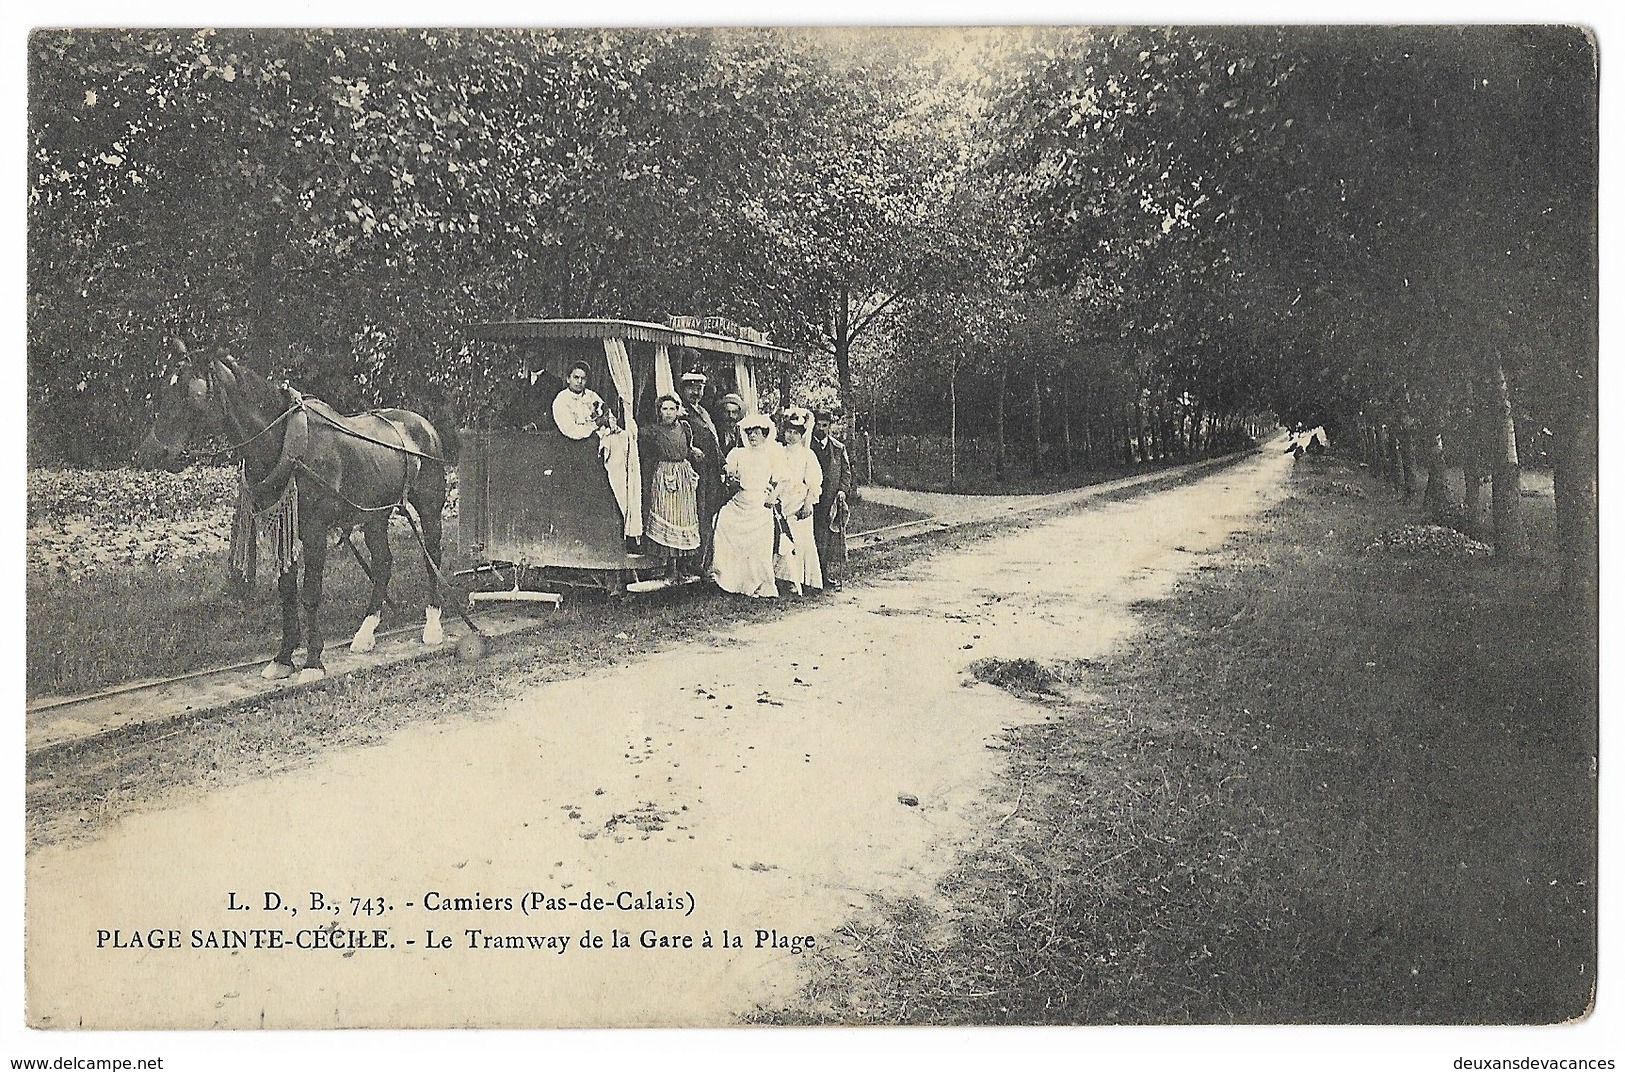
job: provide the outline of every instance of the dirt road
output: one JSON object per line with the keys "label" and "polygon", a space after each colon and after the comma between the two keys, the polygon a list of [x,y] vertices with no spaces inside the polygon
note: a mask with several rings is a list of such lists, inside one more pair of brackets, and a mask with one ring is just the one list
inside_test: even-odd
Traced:
{"label": "dirt road", "polygon": [[304,771],[221,791],[194,803],[128,817],[92,843],[41,848],[27,860],[27,982],[30,1024],[95,1028],[634,1025],[719,1025],[794,992],[807,941],[823,943],[878,892],[929,897],[960,843],[1013,808],[1019,788],[999,784],[1001,730],[1047,717],[1046,709],[974,680],[966,668],[977,659],[1097,659],[1133,628],[1132,603],[1159,594],[1278,497],[1290,459],[1272,449],[1186,486],[1013,529],[928,558],[787,617],[537,690],[493,716],[407,728],[380,746],[335,752]]}

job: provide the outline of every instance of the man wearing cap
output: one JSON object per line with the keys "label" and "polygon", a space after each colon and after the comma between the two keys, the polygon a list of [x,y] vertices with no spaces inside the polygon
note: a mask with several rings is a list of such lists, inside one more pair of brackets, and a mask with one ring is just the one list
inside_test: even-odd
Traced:
{"label": "man wearing cap", "polygon": [[719,400],[717,412],[714,414],[721,454],[724,460],[733,449],[745,445],[739,425],[745,414],[745,406],[742,397],[736,393],[727,393]]}
{"label": "man wearing cap", "polygon": [[705,455],[696,465],[699,478],[697,489],[697,503],[700,528],[700,547],[697,553],[696,572],[702,577],[710,569],[714,552],[714,528],[716,515],[724,501],[722,477],[723,454],[716,425],[701,403],[708,377],[693,370],[681,376],[679,389],[686,408],[681,420],[688,426],[690,442]]}
{"label": "man wearing cap", "polygon": [[821,408],[814,416],[813,433],[809,444],[823,471],[823,481],[819,500],[813,511],[813,530],[826,587],[832,590],[840,590],[846,574],[845,528],[850,513],[848,499],[855,491],[855,474],[844,444],[833,436],[834,414]]}

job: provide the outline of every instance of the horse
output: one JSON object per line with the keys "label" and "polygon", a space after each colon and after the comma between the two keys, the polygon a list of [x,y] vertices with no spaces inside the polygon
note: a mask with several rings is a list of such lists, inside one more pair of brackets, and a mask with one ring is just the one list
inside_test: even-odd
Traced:
{"label": "horse", "polygon": [[[282,644],[261,675],[269,680],[295,677],[299,685],[324,678],[323,637],[318,615],[330,532],[361,530],[371,559],[372,592],[366,613],[349,646],[354,653],[373,651],[392,563],[387,526],[397,509],[405,513],[420,538],[430,589],[421,642],[431,646],[443,643],[441,554],[443,509],[447,498],[447,468],[455,447],[422,416],[405,409],[381,409],[346,417],[322,402],[253,372],[228,354],[192,355],[180,340],[170,340],[175,356],[158,388],[155,420],[136,451],[136,463],[151,469],[184,463],[188,439],[204,431],[225,437],[243,469],[244,499],[239,508],[249,550],[255,546],[253,519],[273,527],[282,617]],[[300,605],[307,634],[303,667],[294,666],[294,652],[300,639]],[[251,509],[252,519],[241,513],[245,504]]]}

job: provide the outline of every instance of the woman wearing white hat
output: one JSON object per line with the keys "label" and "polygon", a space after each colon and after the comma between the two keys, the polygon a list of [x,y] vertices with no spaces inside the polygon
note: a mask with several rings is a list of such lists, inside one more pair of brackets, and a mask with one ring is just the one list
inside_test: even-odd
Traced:
{"label": "woman wearing white hat", "polygon": [[724,480],[732,494],[717,515],[711,578],[725,591],[751,597],[772,598],[777,596],[773,558],[775,518],[782,464],[782,450],[773,440],[773,423],[764,416],[755,415],[740,421],[739,429],[746,443],[730,452],[724,465]]}
{"label": "woman wearing white hat", "polygon": [[781,513],[787,522],[790,540],[780,540],[775,562],[775,577],[790,583],[795,594],[800,595],[804,586],[819,590],[824,586],[813,526],[813,513],[821,495],[823,476],[820,462],[806,442],[812,419],[811,411],[801,408],[791,408],[784,413],[785,436],[782,480],[780,486]]}

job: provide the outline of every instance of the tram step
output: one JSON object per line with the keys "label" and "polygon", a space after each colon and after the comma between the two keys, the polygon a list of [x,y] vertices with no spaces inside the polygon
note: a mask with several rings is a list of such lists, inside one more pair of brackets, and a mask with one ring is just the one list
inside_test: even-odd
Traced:
{"label": "tram step", "polygon": [[515,590],[506,590],[502,591],[477,592],[469,594],[471,602],[531,602],[550,603],[556,607],[563,603],[563,594],[552,592],[542,592]]}
{"label": "tram step", "polygon": [[656,591],[672,587],[677,587],[698,582],[701,578],[684,576],[676,578],[657,578],[648,580],[632,582],[626,585],[626,592],[637,593]]}

